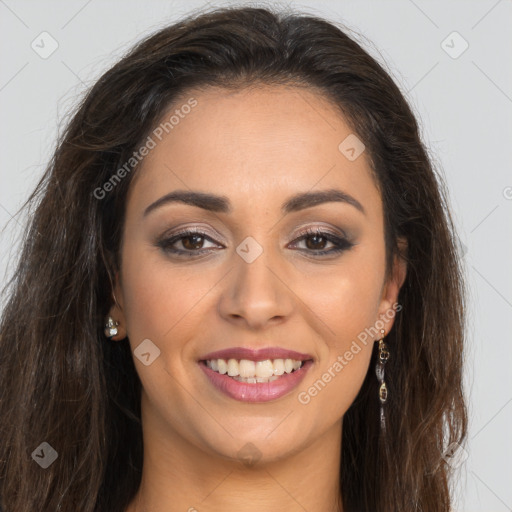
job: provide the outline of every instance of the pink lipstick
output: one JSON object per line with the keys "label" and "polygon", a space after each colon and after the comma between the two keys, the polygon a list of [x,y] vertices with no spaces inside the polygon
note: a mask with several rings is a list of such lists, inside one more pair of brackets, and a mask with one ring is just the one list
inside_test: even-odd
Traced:
{"label": "pink lipstick", "polygon": [[198,363],[208,380],[213,386],[224,394],[236,400],[248,402],[265,402],[277,399],[288,394],[300,384],[313,364],[313,359],[311,355],[277,347],[270,347],[257,350],[241,347],[235,347],[209,353],[201,357]]}

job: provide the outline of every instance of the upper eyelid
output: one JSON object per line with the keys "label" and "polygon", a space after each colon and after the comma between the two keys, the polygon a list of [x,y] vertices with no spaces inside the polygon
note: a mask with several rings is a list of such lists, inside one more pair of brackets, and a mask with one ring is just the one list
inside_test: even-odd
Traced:
{"label": "upper eyelid", "polygon": [[[214,239],[216,235],[209,234],[207,230],[200,227],[193,226],[191,227],[185,227],[175,232],[168,233],[167,230],[159,239],[170,239],[181,236],[185,237],[189,234],[197,234],[216,242]],[[334,232],[327,227],[321,226],[309,226],[303,229],[299,229],[299,233],[295,235],[293,241],[294,241],[298,238],[306,236],[311,236],[318,233],[324,235],[324,234],[339,238],[348,239],[349,237],[342,231],[339,233]]]}

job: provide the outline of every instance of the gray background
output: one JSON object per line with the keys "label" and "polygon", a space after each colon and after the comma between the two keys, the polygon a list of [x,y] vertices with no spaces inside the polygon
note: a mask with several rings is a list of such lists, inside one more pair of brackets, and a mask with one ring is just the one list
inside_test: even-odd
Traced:
{"label": "gray background", "polygon": [[[470,295],[466,381],[471,418],[467,460],[459,467],[456,491],[458,511],[504,511],[512,509],[512,443],[510,434],[512,421],[511,325],[512,321],[512,174],[511,170],[512,112],[512,3],[506,0],[452,1],[401,0],[397,1],[340,1],[279,3],[329,18],[365,35],[363,45],[390,70],[420,119],[423,137],[445,176],[463,250]],[[52,1],[0,0],[0,100],[2,149],[0,171],[0,284],[4,284],[17,252],[23,217],[15,213],[39,178],[51,154],[60,125],[62,129],[68,112],[82,93],[139,38],[207,3],[194,1],[110,1],[92,0]],[[51,49],[52,40],[39,35],[46,30],[59,45],[55,52],[43,59],[31,46],[33,40],[41,52]],[[215,7],[236,2],[211,2]],[[460,56],[466,41],[469,46]]]}

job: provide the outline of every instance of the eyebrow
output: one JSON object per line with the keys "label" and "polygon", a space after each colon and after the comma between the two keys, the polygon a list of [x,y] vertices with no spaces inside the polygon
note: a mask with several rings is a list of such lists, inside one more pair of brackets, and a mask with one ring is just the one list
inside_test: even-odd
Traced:
{"label": "eyebrow", "polygon": [[[142,215],[145,217],[151,212],[167,204],[177,202],[198,207],[210,211],[218,213],[232,213],[232,208],[231,203],[227,197],[202,192],[177,190],[169,193],[163,196],[148,206]],[[348,204],[354,207],[362,213],[366,214],[365,210],[360,202],[346,192],[336,189],[328,189],[328,190],[299,193],[291,197],[282,205],[281,210],[283,214],[288,214],[329,202],[339,202]]]}

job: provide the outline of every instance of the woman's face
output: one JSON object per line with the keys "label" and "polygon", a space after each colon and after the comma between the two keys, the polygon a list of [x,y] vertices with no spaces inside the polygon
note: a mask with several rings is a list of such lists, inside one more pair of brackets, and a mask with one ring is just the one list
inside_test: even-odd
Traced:
{"label": "woman's face", "polygon": [[[192,94],[165,116],[166,121],[178,109],[174,122],[149,134],[153,141],[128,195],[122,252],[122,263],[115,292],[119,305],[112,308],[112,316],[121,322],[120,338],[127,334],[142,385],[142,411],[145,434],[163,447],[167,439],[202,454],[233,459],[256,458],[271,461],[302,450],[329,433],[341,434],[341,420],[357,394],[368,370],[373,341],[379,339],[380,318],[387,334],[393,323],[393,307],[406,270],[397,262],[393,279],[385,283],[385,252],[382,201],[371,175],[364,150],[334,106],[313,91],[277,86],[233,92],[212,88]],[[240,382],[226,374],[220,359],[245,360],[240,364],[227,361],[227,372],[259,376],[262,382]],[[176,192],[206,194],[217,199],[198,198],[188,203],[164,197]],[[288,376],[284,359],[302,360],[290,350],[302,354],[303,367]],[[274,347],[282,351],[256,354],[235,352],[240,347],[255,351]],[[330,201],[312,195],[330,191]],[[229,349],[223,357],[208,357],[211,353]],[[214,369],[206,368],[204,359],[214,359]]]}

